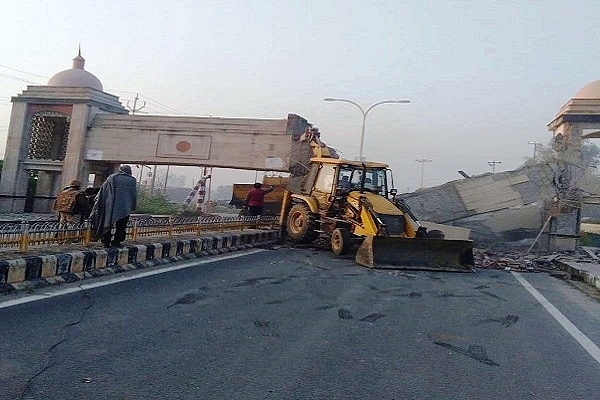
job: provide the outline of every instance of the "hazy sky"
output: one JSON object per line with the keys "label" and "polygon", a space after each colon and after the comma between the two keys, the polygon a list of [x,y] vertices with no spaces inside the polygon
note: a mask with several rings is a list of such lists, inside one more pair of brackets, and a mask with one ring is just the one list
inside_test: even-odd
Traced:
{"label": "hazy sky", "polygon": [[[372,110],[367,117],[364,157],[391,164],[399,191],[418,188],[422,164],[415,159],[433,159],[425,165],[425,187],[461,178],[457,170],[478,175],[492,170],[487,161],[500,161],[495,171],[516,169],[534,150],[528,141],[549,142],[551,135],[546,126],[562,105],[585,85],[600,78],[600,1],[529,1],[325,0],[111,1],[25,0],[3,4],[0,22],[4,34],[0,50],[0,155],[4,150],[11,107],[10,98],[23,91],[28,84],[43,84],[58,71],[70,68],[80,42],[87,69],[102,81],[105,91],[119,96],[124,104],[138,93],[148,103],[143,111],[154,113],[266,118],[285,118],[289,112],[299,114],[320,128],[323,140],[351,159],[358,155],[362,115],[352,104],[322,102],[325,97],[349,98],[367,107],[382,99],[410,99],[411,104],[383,105]],[[233,174],[215,171],[213,185],[253,181],[255,172]]]}

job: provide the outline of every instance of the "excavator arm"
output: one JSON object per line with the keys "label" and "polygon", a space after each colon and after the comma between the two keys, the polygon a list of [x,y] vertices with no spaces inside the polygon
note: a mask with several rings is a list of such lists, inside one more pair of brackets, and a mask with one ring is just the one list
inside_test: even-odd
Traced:
{"label": "excavator arm", "polygon": [[320,139],[320,133],[317,127],[308,127],[305,131],[300,137],[299,142],[308,142],[314,157],[335,158],[327,146]]}

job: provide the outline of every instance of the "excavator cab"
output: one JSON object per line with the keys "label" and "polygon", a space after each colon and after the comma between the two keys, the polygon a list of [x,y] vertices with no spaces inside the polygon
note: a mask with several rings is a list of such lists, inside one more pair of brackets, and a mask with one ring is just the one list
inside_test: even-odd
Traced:
{"label": "excavator cab", "polygon": [[349,191],[353,190],[366,191],[379,194],[382,196],[387,197],[389,194],[387,182],[387,173],[388,169],[379,167],[375,168],[367,168],[366,166],[340,165],[338,169],[337,182],[337,189]]}

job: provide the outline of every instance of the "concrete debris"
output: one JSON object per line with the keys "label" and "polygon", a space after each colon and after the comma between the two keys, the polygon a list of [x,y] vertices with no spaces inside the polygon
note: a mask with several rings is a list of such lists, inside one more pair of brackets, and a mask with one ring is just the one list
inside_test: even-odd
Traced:
{"label": "concrete debris", "polygon": [[598,261],[600,261],[600,257],[596,253],[598,250],[598,248],[582,246],[581,249],[584,251],[591,257],[595,260]]}
{"label": "concrete debris", "polygon": [[483,249],[474,249],[475,268],[484,269],[491,269],[521,272],[531,272],[550,271],[556,269],[552,261],[552,257],[529,254],[527,255],[523,253],[498,251]]}
{"label": "concrete debris", "polygon": [[525,254],[525,252],[515,252],[498,250],[480,249],[474,249],[475,268],[490,269],[521,272],[550,272],[558,277],[560,274],[560,268],[555,261],[561,260],[582,263],[592,263],[597,264],[600,257],[600,248],[595,248],[588,247],[584,248],[579,248],[574,251],[562,251],[544,255],[536,254]]}
{"label": "concrete debris", "polygon": [[[498,243],[526,241],[537,251],[575,250],[578,243],[580,219],[596,220],[600,219],[600,203],[591,194],[600,193],[600,179],[582,168],[558,159],[543,163],[528,165],[512,171],[479,175],[452,181],[437,186],[399,195],[420,220],[466,228],[471,230],[471,239],[483,247],[490,247]],[[582,198],[581,193],[589,194]]]}
{"label": "concrete debris", "polygon": [[600,248],[592,247],[581,247],[573,251],[566,251],[558,252],[558,256],[555,258],[557,259],[581,263],[589,263],[598,264],[598,259],[600,256]]}

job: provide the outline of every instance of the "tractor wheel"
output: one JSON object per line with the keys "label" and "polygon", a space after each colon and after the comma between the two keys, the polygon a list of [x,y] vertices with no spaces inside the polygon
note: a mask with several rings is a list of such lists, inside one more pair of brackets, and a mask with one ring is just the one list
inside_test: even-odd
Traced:
{"label": "tractor wheel", "polygon": [[331,247],[333,251],[336,255],[344,255],[348,253],[351,247],[351,242],[350,235],[349,231],[345,228],[336,228],[333,232],[331,238]]}
{"label": "tractor wheel", "polygon": [[320,235],[317,231],[318,225],[315,215],[311,213],[307,205],[301,203],[293,205],[289,212],[287,220],[287,235],[294,243],[311,243]]}

